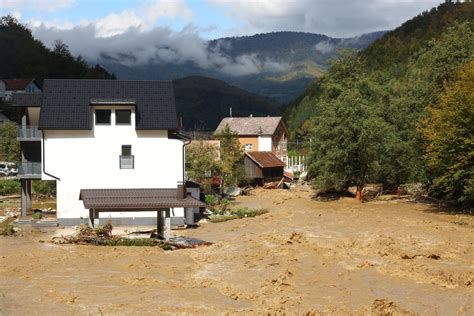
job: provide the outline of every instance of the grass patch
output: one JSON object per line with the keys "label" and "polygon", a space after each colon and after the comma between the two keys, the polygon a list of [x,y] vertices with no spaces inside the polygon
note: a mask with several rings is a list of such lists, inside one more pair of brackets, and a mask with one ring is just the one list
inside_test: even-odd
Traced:
{"label": "grass patch", "polygon": [[9,223],[8,222],[0,231],[0,235],[5,236],[11,236],[15,234],[15,230],[13,225]]}
{"label": "grass patch", "polygon": [[253,217],[261,215],[268,213],[268,210],[264,209],[258,209],[256,210],[245,207],[244,208],[240,208],[232,210],[227,210],[225,213],[221,214],[214,214],[210,216],[209,217],[210,222],[213,223],[225,222],[225,221],[243,218],[248,217]]}
{"label": "grass patch", "polygon": [[43,216],[42,212],[35,212],[32,216],[33,219],[38,220],[42,219],[43,217]]}

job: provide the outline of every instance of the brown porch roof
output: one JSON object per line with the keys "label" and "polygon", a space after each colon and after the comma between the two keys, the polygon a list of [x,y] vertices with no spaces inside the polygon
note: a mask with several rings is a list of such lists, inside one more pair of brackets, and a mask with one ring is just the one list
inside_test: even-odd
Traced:
{"label": "brown porch roof", "polygon": [[267,152],[265,151],[261,152],[257,151],[253,151],[251,152],[246,152],[245,155],[247,156],[255,163],[261,168],[263,168],[284,167],[285,165],[276,155],[271,152]]}
{"label": "brown porch roof", "polygon": [[206,207],[204,203],[190,196],[183,199],[177,198],[177,189],[172,188],[170,189],[81,189],[79,199],[82,200],[86,209],[153,209],[179,207]]}

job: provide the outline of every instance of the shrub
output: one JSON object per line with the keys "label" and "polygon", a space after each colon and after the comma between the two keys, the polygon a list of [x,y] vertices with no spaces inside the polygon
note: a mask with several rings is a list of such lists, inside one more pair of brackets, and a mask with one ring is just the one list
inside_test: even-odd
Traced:
{"label": "shrub", "polygon": [[0,231],[0,235],[6,236],[10,236],[15,234],[15,230],[13,225],[12,224],[8,224]]}
{"label": "shrub", "polygon": [[32,218],[38,220],[43,218],[43,216],[42,212],[35,212],[32,216]]}
{"label": "shrub", "polygon": [[19,180],[8,179],[4,179],[0,180],[0,195],[20,194],[21,187],[20,182]]}
{"label": "shrub", "polygon": [[56,195],[56,182],[54,181],[33,181],[32,184],[33,192],[37,195],[47,196]]}

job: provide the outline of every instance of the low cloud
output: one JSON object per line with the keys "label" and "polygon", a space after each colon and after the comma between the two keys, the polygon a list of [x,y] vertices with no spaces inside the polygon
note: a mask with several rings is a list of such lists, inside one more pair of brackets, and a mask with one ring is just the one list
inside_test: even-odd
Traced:
{"label": "low cloud", "polygon": [[334,45],[327,41],[322,41],[315,45],[315,50],[323,54],[327,54],[333,52],[336,48]]}
{"label": "low cloud", "polygon": [[246,54],[235,57],[230,57],[223,52],[221,47],[227,47],[225,43],[210,48],[207,41],[198,36],[198,30],[189,26],[178,32],[165,27],[156,27],[150,30],[145,30],[141,24],[135,24],[131,18],[126,29],[105,28],[96,22],[70,28],[63,28],[53,27],[42,24],[33,27],[33,34],[47,46],[52,48],[55,40],[60,39],[67,44],[74,55],[80,55],[87,60],[100,63],[106,58],[115,62],[130,66],[137,65],[166,63],[178,65],[191,62],[200,68],[207,70],[217,71],[227,75],[238,76],[254,74],[265,72],[276,73],[282,72],[288,69],[289,65],[266,58],[261,58],[255,54]]}

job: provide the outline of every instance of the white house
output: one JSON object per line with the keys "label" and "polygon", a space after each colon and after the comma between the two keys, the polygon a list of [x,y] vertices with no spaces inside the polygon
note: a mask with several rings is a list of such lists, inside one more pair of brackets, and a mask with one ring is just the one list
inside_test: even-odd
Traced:
{"label": "white house", "polygon": [[[20,93],[35,93],[42,92],[38,84],[35,79],[27,78],[21,79],[3,79],[4,88],[4,92],[2,96],[4,100],[9,101],[12,99],[13,94]],[[1,94],[2,88],[0,83],[0,92]]]}
{"label": "white house", "polygon": [[28,205],[30,188],[29,179],[57,180],[57,218],[60,225],[75,225],[99,218],[101,224],[111,218],[115,224],[157,224],[157,214],[165,214],[172,224],[184,224],[184,207],[201,207],[205,205],[187,194],[178,184],[184,182],[184,146],[190,142],[178,132],[178,128],[172,81],[68,80],[44,80],[42,94],[19,94],[14,97],[15,104],[21,108],[22,118],[19,136],[22,146],[23,158],[19,172],[23,184],[25,211]]}

